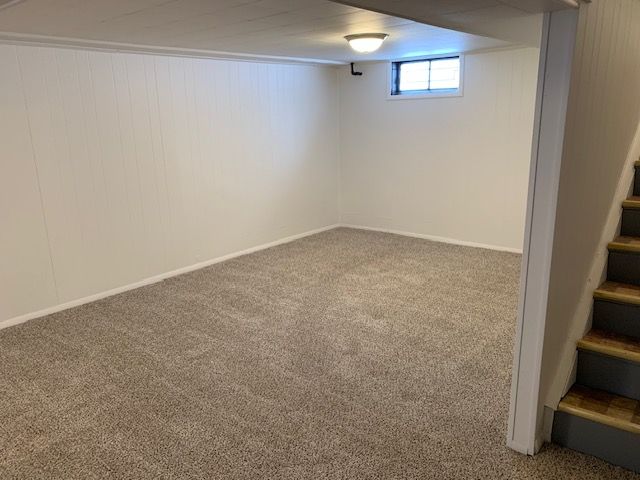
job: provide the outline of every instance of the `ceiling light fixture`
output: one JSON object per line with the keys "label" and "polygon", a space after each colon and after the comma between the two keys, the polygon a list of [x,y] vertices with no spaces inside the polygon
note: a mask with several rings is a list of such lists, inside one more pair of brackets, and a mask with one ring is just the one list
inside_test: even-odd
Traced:
{"label": "ceiling light fixture", "polygon": [[383,42],[390,35],[383,33],[364,33],[360,34],[348,35],[344,37],[354,51],[361,53],[371,53],[379,49]]}

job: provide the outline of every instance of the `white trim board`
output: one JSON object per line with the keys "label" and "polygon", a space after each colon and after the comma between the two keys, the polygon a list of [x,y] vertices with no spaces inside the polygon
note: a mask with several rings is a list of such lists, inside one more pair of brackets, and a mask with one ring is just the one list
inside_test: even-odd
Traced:
{"label": "white trim board", "polygon": [[8,44],[100,51],[183,57],[210,59],[285,64],[305,64],[319,66],[337,66],[346,65],[346,62],[321,59],[244,53],[238,53],[223,51],[156,46],[74,38],[70,37],[61,37],[31,34],[24,34],[0,31],[0,42]]}
{"label": "white trim board", "polygon": [[522,254],[522,249],[478,243],[450,238],[404,231],[389,229],[378,228],[349,224],[339,224],[340,227],[349,228],[393,234],[410,237],[423,239],[448,244],[463,246],[486,249],[490,250],[507,252],[511,253]]}
{"label": "white trim board", "polygon": [[339,227],[339,224],[333,224],[327,226],[290,236],[277,240],[225,255],[219,257],[147,278],[134,283],[112,289],[34,312],[29,313],[5,320],[0,321],[0,330],[23,323],[33,319],[39,318],[65,310],[79,306],[145,286],[157,283],[169,278],[177,276],[197,270],[238,257],[253,253],[290,242]]}

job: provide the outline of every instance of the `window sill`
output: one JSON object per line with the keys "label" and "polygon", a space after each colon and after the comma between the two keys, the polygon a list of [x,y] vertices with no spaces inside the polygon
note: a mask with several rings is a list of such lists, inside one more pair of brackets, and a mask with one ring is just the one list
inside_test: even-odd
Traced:
{"label": "window sill", "polygon": [[437,92],[431,93],[409,94],[405,94],[395,95],[387,94],[387,100],[397,100],[430,99],[436,98],[459,97],[463,96],[462,90],[458,90],[453,92]]}

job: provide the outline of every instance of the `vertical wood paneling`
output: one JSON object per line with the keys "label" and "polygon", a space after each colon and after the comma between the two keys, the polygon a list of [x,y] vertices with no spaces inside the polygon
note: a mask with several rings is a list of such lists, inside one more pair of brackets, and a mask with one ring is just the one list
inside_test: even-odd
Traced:
{"label": "vertical wood paneling", "polygon": [[531,48],[469,54],[465,58],[464,96],[458,97],[389,100],[386,95],[389,66],[384,63],[365,65],[363,77],[351,77],[348,67],[341,71],[340,86],[342,177],[342,221],[348,224],[402,231],[512,249],[522,249],[530,161],[539,50]]}
{"label": "vertical wood paneling", "polygon": [[541,401],[554,409],[559,401],[572,368],[576,342],[587,330],[592,304],[592,293],[602,279],[606,260],[606,243],[612,239],[616,232],[608,228],[610,215],[619,216],[620,200],[616,195],[620,179],[631,173],[628,159],[640,153],[633,151],[634,137],[640,126],[640,2],[636,0],[595,0],[581,5],[577,35],[559,189],[542,368]]}
{"label": "vertical wood paneling", "polygon": [[337,187],[336,73],[332,68],[296,66],[0,45],[0,101],[2,108],[0,135],[3,147],[0,246],[5,253],[0,264],[1,321],[122,286],[186,266],[338,222]]}
{"label": "vertical wood paneling", "polygon": [[47,231],[41,204],[37,170],[35,165],[31,133],[25,102],[20,68],[14,46],[0,45],[0,115],[0,222],[0,309],[0,319],[11,318],[27,311],[36,310],[57,303],[57,297],[49,250]]}

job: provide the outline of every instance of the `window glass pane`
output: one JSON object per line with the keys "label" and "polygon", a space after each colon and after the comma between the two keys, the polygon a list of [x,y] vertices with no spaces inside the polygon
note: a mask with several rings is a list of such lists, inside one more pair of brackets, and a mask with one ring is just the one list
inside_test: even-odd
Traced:
{"label": "window glass pane", "polygon": [[399,89],[400,91],[423,90],[427,90],[429,86],[428,75],[429,77],[429,61],[422,62],[413,62],[400,64],[400,80]]}
{"label": "window glass pane", "polygon": [[431,61],[431,70],[430,89],[455,89],[459,88],[460,62],[460,58],[452,58],[450,59],[435,59]]}

